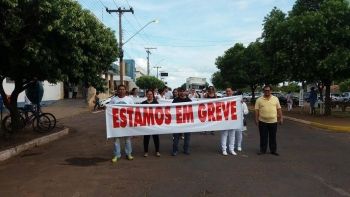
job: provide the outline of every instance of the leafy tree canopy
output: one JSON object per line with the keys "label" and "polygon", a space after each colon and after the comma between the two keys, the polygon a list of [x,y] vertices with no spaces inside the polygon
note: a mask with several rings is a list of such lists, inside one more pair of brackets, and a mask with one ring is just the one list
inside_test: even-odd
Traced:
{"label": "leafy tree canopy", "polygon": [[[16,107],[18,94],[24,90],[31,84],[38,80],[42,81],[47,80],[53,83],[67,79],[74,81],[82,80],[96,86],[103,84],[99,74],[109,71],[111,63],[117,58],[117,41],[113,32],[98,21],[94,15],[88,11],[83,9],[76,1],[70,0],[2,0],[0,3],[0,23],[2,28],[0,32],[0,76],[1,82],[8,77],[15,81],[15,87],[11,95],[11,107],[9,100],[4,99],[4,103],[10,109],[11,115]],[[0,90],[1,95],[6,98],[2,83],[1,83]]]}
{"label": "leafy tree canopy", "polygon": [[161,89],[165,87],[165,86],[164,82],[153,76],[142,76],[136,80],[136,85],[142,89]]}

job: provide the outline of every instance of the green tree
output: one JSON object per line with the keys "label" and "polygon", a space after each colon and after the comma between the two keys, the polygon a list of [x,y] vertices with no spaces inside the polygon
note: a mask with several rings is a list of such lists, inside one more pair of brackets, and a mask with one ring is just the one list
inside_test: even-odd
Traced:
{"label": "green tree", "polygon": [[[274,51],[275,54],[280,56],[283,61],[289,68],[291,75],[290,80],[304,82],[304,81],[313,82],[317,82],[326,88],[325,112],[326,116],[331,114],[330,96],[330,86],[333,81],[346,79],[350,74],[350,11],[349,3],[344,0],[328,0],[326,1],[312,1],[314,3],[304,3],[309,1],[297,1],[297,3],[304,2],[301,6],[295,6],[290,15],[283,21],[276,24],[276,30],[273,38],[266,38],[275,41],[274,43],[278,44],[282,47]],[[278,39],[283,42],[277,42]]]}
{"label": "green tree", "polygon": [[342,92],[346,92],[350,91],[350,79],[344,81],[340,83],[339,84],[339,90]]}
{"label": "green tree", "polygon": [[165,87],[165,86],[164,82],[153,76],[142,76],[136,80],[136,85],[142,89],[160,89]]}
{"label": "green tree", "polygon": [[[67,79],[78,80],[83,80],[93,85],[102,85],[102,79],[98,75],[109,70],[111,63],[117,58],[117,42],[113,32],[97,20],[89,11],[83,10],[77,2],[70,0],[36,0],[32,1],[10,0],[4,0],[0,2],[0,23],[2,28],[0,32],[0,92],[3,98],[5,106],[9,109],[12,118],[15,122],[19,120],[17,105],[17,99],[19,94],[29,86],[39,80],[41,81],[46,80],[53,83]],[[2,83],[5,78],[14,79],[15,87],[10,96],[10,100],[7,99]]]}
{"label": "green tree", "polygon": [[291,83],[290,83],[286,86],[284,86],[280,87],[280,90],[284,92],[299,92],[300,90],[300,85],[299,87],[298,83],[293,82]]}
{"label": "green tree", "polygon": [[225,81],[221,75],[221,73],[222,72],[219,71],[215,72],[212,76],[212,77],[211,81],[216,88],[219,89],[223,90],[224,89],[227,87],[228,87],[232,86],[228,83],[230,82]]}
{"label": "green tree", "polygon": [[249,86],[252,93],[252,98],[255,99],[255,93],[256,89],[259,85],[266,84],[276,84],[283,81],[283,75],[281,75],[282,71],[280,71],[275,67],[268,63],[268,60],[263,50],[263,46],[261,42],[257,41],[249,44],[246,49],[242,44],[236,44],[231,48],[226,51],[224,55],[217,58],[216,61],[217,68],[220,69],[220,73],[224,81],[232,85],[234,89],[243,88]]}

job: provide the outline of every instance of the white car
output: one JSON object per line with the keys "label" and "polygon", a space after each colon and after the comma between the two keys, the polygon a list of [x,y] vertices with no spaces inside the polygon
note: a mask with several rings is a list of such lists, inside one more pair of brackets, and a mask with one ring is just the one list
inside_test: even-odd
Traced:
{"label": "white car", "polygon": [[347,102],[349,102],[350,100],[350,92],[343,92],[341,95],[340,101]]}
{"label": "white car", "polygon": [[104,107],[108,104],[109,104],[111,100],[114,96],[115,95],[112,96],[102,100],[100,100],[100,107]]}
{"label": "white car", "polygon": [[341,95],[340,94],[332,93],[331,92],[331,96],[330,96],[332,101],[341,101],[342,99]]}

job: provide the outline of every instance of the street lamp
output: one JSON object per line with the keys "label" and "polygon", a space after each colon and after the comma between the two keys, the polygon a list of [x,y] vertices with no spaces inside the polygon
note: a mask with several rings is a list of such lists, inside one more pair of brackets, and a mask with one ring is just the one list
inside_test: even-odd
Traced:
{"label": "street lamp", "polygon": [[135,36],[145,28],[152,23],[159,23],[159,20],[155,19],[149,22],[145,25],[133,35],[127,40],[122,44],[123,46]]}
{"label": "street lamp", "polygon": [[121,42],[120,47],[120,83],[123,84],[124,84],[123,75],[124,75],[124,71],[123,54],[123,49],[122,47],[135,36],[145,28],[152,23],[158,23],[159,21],[155,19],[156,20],[153,20],[149,22],[145,25],[139,30],[135,33],[128,39],[124,42]]}

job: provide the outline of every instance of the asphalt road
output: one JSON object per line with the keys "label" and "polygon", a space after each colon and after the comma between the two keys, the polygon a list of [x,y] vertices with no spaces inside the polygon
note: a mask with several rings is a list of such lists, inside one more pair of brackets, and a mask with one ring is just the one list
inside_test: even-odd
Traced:
{"label": "asphalt road", "polygon": [[142,137],[133,138],[133,145],[135,160],[131,161],[123,159],[116,164],[110,162],[113,149],[113,141],[106,139],[104,113],[85,113],[81,115],[62,120],[73,132],[67,136],[50,144],[35,148],[0,164],[0,196],[148,196],[279,196],[350,196],[350,134],[338,133],[331,133],[292,122],[287,121],[278,128],[278,151],[281,155],[277,157],[269,154],[260,156],[256,155],[259,145],[259,138],[256,126],[248,120],[248,130],[244,136],[243,152],[237,156],[222,156],[219,151],[220,135],[217,131],[215,136],[209,135],[192,134],[191,145],[191,155],[180,154],[176,157],[170,156],[171,148],[171,135],[161,135],[161,158],[156,157],[152,154],[154,151],[152,139],[150,145],[150,154],[148,158],[143,158]]}

